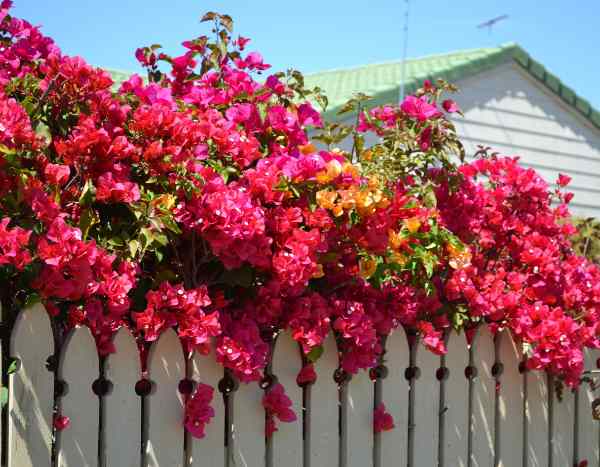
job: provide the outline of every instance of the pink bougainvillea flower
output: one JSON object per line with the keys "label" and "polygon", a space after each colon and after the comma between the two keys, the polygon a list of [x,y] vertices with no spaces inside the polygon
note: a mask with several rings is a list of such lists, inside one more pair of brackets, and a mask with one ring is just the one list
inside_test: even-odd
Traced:
{"label": "pink bougainvillea flower", "polygon": [[70,174],[70,167],[66,165],[48,163],[44,170],[45,175],[49,182],[54,185],[61,186],[67,182],[69,178]]}
{"label": "pink bougainvillea flower", "polygon": [[560,173],[559,174],[556,184],[557,183],[558,186],[563,187],[567,186],[570,182],[571,182],[572,178],[564,174]]}
{"label": "pink bougainvillea flower", "polygon": [[298,106],[298,119],[301,125],[305,126],[322,127],[323,123],[320,114],[314,109],[310,103],[305,103]]}
{"label": "pink bougainvillea flower", "polygon": [[416,119],[421,122],[431,119],[439,117],[442,115],[438,108],[434,105],[430,104],[424,97],[418,98],[414,96],[407,96],[402,103],[400,109],[406,114],[411,117]]}
{"label": "pink bougainvillea flower", "polygon": [[461,112],[460,111],[460,109],[454,100],[450,99],[447,99],[442,102],[442,106],[446,112],[451,113]]}
{"label": "pink bougainvillea flower", "polygon": [[393,417],[386,410],[385,404],[382,401],[374,410],[373,418],[374,428],[374,433],[380,433],[386,431],[390,431],[395,428]]}
{"label": "pink bougainvillea flower", "polygon": [[214,409],[209,405],[212,401],[214,393],[214,389],[210,386],[202,383],[199,383],[192,397],[186,402],[185,409],[184,425],[186,430],[195,438],[203,438],[205,435],[205,427],[215,415]]}
{"label": "pink bougainvillea flower", "polygon": [[292,402],[286,394],[283,386],[279,382],[266,391],[261,403],[265,409],[267,415],[266,436],[269,437],[277,430],[275,419],[276,418],[283,422],[289,423],[296,421],[297,417],[293,410],[291,408]]}
{"label": "pink bougainvillea flower", "polygon": [[246,45],[250,42],[250,39],[245,37],[239,36],[235,41],[235,43],[239,48],[242,52],[244,50]]}
{"label": "pink bougainvillea flower", "polygon": [[304,365],[298,374],[296,380],[298,385],[301,386],[305,384],[310,384],[314,383],[317,379],[317,375],[315,371],[313,363],[311,363]]}
{"label": "pink bougainvillea flower", "polygon": [[10,218],[6,217],[0,220],[0,266],[7,264],[11,264],[18,270],[23,270],[32,260],[31,254],[27,248],[29,243],[30,237],[32,232],[19,227],[15,227],[11,229],[7,228],[10,222]]}
{"label": "pink bougainvillea flower", "polygon": [[100,176],[97,181],[96,198],[99,201],[111,201],[129,203],[136,201],[140,199],[140,194],[138,185],[130,181],[116,179],[112,173],[108,172]]}
{"label": "pink bougainvillea flower", "polygon": [[58,415],[56,416],[55,416],[53,424],[55,429],[58,431],[62,431],[66,429],[70,426],[70,418],[67,416],[62,415]]}

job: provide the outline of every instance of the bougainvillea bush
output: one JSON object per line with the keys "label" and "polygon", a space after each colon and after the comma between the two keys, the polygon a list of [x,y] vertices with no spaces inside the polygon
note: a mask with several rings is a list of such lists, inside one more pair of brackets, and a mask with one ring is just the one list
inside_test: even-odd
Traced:
{"label": "bougainvillea bush", "polygon": [[[278,332],[289,331],[303,352],[306,364],[297,381],[305,385],[317,377],[310,365],[321,355],[324,338],[333,332],[340,350],[340,372],[350,375],[381,363],[384,338],[400,326],[435,353],[445,353],[444,334],[452,328],[470,333],[481,323],[489,323],[493,332],[507,327],[527,348],[529,368],[550,371],[572,387],[578,384],[583,365],[582,348],[599,346],[600,269],[574,253],[568,238],[576,231],[568,220],[569,193],[551,188],[535,171],[521,167],[518,160],[481,151],[471,163],[462,162],[462,147],[446,114],[460,111],[453,101],[444,97],[453,88],[445,83],[429,83],[399,104],[370,109],[365,96],[357,96],[342,110],[357,115],[356,125],[325,124],[317,107],[328,105],[320,90],[306,90],[299,72],[271,73],[259,52],[247,52],[248,38],[233,36],[231,17],[210,13],[202,19],[213,27],[210,34],[184,42],[181,56],[168,56],[157,45],[138,49],[135,55],[148,72],[146,78],[134,75],[116,89],[109,73],[65,54],[35,27],[9,14],[10,1],[3,0],[0,16],[0,278],[4,318],[39,300],[50,314],[58,339],[74,326],[88,326],[102,356],[115,351],[111,336],[124,325],[137,337],[142,354],[166,329],[175,328],[187,352],[207,353],[214,342],[218,363],[243,384],[264,378]],[[198,437],[213,414],[210,404],[216,388],[200,384],[187,406],[185,426]],[[295,417],[283,387],[274,383],[263,402],[270,417],[268,432],[276,430],[275,420],[292,421]],[[377,408],[376,429],[390,429],[393,425],[383,405]],[[376,135],[376,145],[364,145],[368,133]],[[559,177],[559,188],[569,183],[567,176]],[[350,151],[338,149],[349,141]]]}

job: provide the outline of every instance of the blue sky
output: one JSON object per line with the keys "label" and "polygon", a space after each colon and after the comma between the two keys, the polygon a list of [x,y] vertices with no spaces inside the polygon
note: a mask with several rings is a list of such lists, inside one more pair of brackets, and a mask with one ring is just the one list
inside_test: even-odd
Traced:
{"label": "blue sky", "polygon": [[[97,2],[90,0],[15,0],[14,14],[42,26],[45,33],[53,37],[65,53],[82,56],[90,63],[105,67],[136,71],[138,67],[133,55],[136,46],[161,43],[168,53],[178,53],[183,40],[208,32],[207,27],[198,23],[202,13],[211,10],[229,14],[235,19],[237,33],[252,38],[250,50],[259,50],[276,71],[292,67],[308,72],[398,59],[402,56],[403,24],[405,0],[304,0],[300,2],[263,0],[248,1],[242,0],[104,0]],[[600,3],[596,0],[580,0],[573,2],[561,0],[527,1],[519,0],[485,1],[463,0],[411,0],[409,27],[408,56],[413,57],[462,49],[496,45],[511,41],[515,41],[594,106],[600,109],[600,63],[598,49],[598,25],[600,21]],[[507,13],[510,18],[496,25],[491,33],[475,28],[480,22]]]}

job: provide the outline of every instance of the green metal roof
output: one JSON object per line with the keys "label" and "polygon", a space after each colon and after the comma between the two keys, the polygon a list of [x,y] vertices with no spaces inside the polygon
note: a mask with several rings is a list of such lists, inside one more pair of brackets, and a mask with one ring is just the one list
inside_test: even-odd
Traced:
{"label": "green metal roof", "polygon": [[[471,49],[406,60],[405,94],[414,93],[426,79],[434,80],[442,78],[452,83],[511,61],[515,62],[548,89],[573,108],[573,110],[587,119],[596,127],[600,129],[600,112],[593,108],[588,101],[579,96],[514,42],[495,47]],[[305,84],[309,87],[319,86],[329,98],[329,106],[325,116],[330,119],[335,119],[338,109],[358,91],[374,97],[368,105],[375,106],[398,101],[399,97],[402,68],[402,62],[397,61],[319,72],[305,75]],[[117,84],[128,78],[128,72],[109,70]]]}
{"label": "green metal roof", "polygon": [[[514,61],[549,90],[558,96],[578,113],[588,119],[595,127],[600,128],[600,113],[581,97],[516,44],[510,43],[496,47],[471,49],[407,60],[406,65],[405,94],[416,92],[426,79],[434,80],[442,78],[452,83],[495,67],[503,63]],[[341,107],[355,92],[361,92],[373,97],[370,107],[398,101],[399,97],[402,68],[402,62],[396,61],[314,73],[305,75],[305,82],[308,87],[318,86],[323,89],[329,100],[329,106],[325,116],[333,119]]]}

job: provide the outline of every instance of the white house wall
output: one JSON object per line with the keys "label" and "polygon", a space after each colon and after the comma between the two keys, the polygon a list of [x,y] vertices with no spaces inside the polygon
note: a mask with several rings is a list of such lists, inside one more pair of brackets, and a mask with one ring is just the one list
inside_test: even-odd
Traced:
{"label": "white house wall", "polygon": [[[453,96],[463,111],[464,117],[456,116],[453,120],[469,157],[475,153],[478,145],[490,146],[495,151],[503,155],[520,156],[524,164],[535,169],[550,183],[554,183],[560,172],[573,177],[569,189],[575,195],[571,205],[573,215],[600,217],[600,131],[563,102],[515,64],[507,63],[487,72],[481,73],[455,83],[460,89],[459,93]],[[349,151],[352,144],[348,138],[341,146]],[[371,136],[367,138],[367,144],[373,144],[376,138]],[[354,122],[353,117],[342,123],[350,124]]]}
{"label": "white house wall", "polygon": [[507,63],[487,72],[479,74],[456,83],[460,90],[455,99],[464,112],[464,118],[457,116],[454,121],[466,147],[467,154],[472,155],[479,145],[489,146],[504,155],[519,155],[525,165],[535,168],[550,182],[554,182],[559,172],[567,174],[573,179],[569,188],[575,195],[570,207],[575,215],[600,217],[600,131],[592,126],[582,117],[515,64]]}

